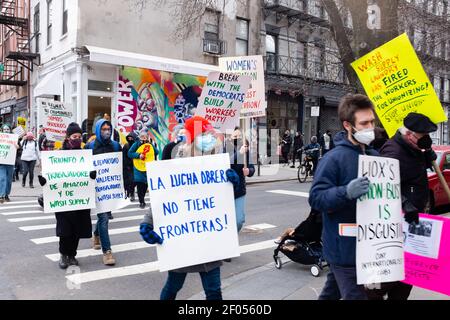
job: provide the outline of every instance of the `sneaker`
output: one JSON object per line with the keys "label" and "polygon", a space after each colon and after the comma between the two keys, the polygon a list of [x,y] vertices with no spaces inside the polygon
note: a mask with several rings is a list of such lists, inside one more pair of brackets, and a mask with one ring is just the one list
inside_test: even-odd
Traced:
{"label": "sneaker", "polygon": [[68,258],[68,262],[69,266],[78,266],[79,264],[78,260],[74,257],[69,256]]}
{"label": "sneaker", "polygon": [[130,197],[130,201],[133,202],[135,201],[135,196],[133,193]]}
{"label": "sneaker", "polygon": [[68,256],[62,255],[60,257],[59,263],[59,267],[62,269],[67,269],[69,265],[69,260]]}
{"label": "sneaker", "polygon": [[100,237],[94,235],[93,240],[93,249],[96,250],[100,250],[101,248]]}
{"label": "sneaker", "polygon": [[289,167],[291,168],[295,168],[295,166],[293,165],[291,166]]}
{"label": "sneaker", "polygon": [[5,202],[10,202],[11,201],[9,197],[10,196],[5,196],[4,199]]}
{"label": "sneaker", "polygon": [[144,203],[140,203],[140,207],[139,205],[140,209],[144,209],[146,206],[146,204]]}
{"label": "sneaker", "polygon": [[108,250],[107,252],[103,254],[103,263],[106,265],[111,266],[116,264],[114,263],[116,263],[111,250]]}

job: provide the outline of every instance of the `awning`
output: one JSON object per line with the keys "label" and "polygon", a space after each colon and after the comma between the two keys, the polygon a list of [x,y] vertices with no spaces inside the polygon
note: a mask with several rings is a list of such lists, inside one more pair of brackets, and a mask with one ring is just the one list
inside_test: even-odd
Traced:
{"label": "awning", "polygon": [[56,70],[44,76],[38,83],[35,87],[33,91],[34,97],[47,96],[62,95],[61,89],[62,77],[61,70]]}
{"label": "awning", "polygon": [[91,46],[86,46],[86,49],[90,52],[89,61],[115,65],[136,67],[170,72],[187,74],[201,76],[206,76],[213,71],[219,71],[219,67],[217,66],[186,61],[159,57],[135,53]]}

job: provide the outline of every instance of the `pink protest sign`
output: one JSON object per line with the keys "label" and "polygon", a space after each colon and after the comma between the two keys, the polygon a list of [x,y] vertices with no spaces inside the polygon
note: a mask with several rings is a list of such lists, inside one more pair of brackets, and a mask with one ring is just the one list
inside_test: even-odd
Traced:
{"label": "pink protest sign", "polygon": [[405,278],[404,282],[419,287],[448,295],[450,295],[450,219],[421,213],[419,226],[412,226],[405,223],[404,227],[405,235]]}

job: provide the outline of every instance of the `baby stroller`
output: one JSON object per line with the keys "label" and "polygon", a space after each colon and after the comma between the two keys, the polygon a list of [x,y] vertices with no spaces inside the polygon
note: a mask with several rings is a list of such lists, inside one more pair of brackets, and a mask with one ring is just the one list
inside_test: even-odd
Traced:
{"label": "baby stroller", "polygon": [[277,248],[274,251],[273,257],[275,261],[275,265],[277,269],[281,269],[283,264],[278,254],[280,252],[293,261],[305,265],[311,265],[311,273],[314,277],[318,277],[323,269],[329,265],[323,259],[322,250],[321,234],[322,230],[322,219],[321,214],[319,211],[312,209],[306,220],[302,222],[294,229],[287,229],[279,239]]}

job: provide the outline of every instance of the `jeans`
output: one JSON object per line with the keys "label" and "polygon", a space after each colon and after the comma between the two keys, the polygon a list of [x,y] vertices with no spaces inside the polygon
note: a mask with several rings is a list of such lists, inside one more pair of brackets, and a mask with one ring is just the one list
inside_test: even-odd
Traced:
{"label": "jeans", "polygon": [[140,204],[145,203],[145,195],[147,191],[148,187],[148,184],[146,183],[138,182],[136,183],[137,187],[139,202],[142,203]]}
{"label": "jeans", "polygon": [[14,165],[5,165],[1,164],[0,167],[0,197],[2,197],[9,196],[11,189],[12,182],[14,169]]}
{"label": "jeans", "polygon": [[79,242],[79,238],[75,236],[71,236],[73,237],[60,237],[59,242],[59,250],[60,254],[65,255],[71,257],[75,257],[77,253],[77,250]]}
{"label": "jeans", "polygon": [[347,267],[335,265],[330,265],[330,270],[327,276],[327,280],[323,289],[318,299],[321,300],[338,300],[342,298],[344,300],[367,300],[368,298],[363,285],[357,285],[356,272],[356,267]]}
{"label": "jeans", "polygon": [[28,172],[30,175],[30,185],[33,185],[34,173],[34,169],[36,162],[36,160],[32,160],[34,161],[22,161],[23,169],[23,177],[22,184],[25,185]]}
{"label": "jeans", "polygon": [[95,230],[94,233],[95,236],[99,236],[103,253],[105,253],[110,250],[111,250],[111,246],[109,234],[108,230],[109,220],[109,216],[110,212],[107,212],[103,213],[97,214],[98,220],[96,224]]}
{"label": "jeans", "polygon": [[237,230],[238,232],[242,229],[243,225],[245,222],[245,195],[235,199],[235,208],[236,216]]}
{"label": "jeans", "polygon": [[[206,300],[222,300],[221,284],[220,273],[220,266],[208,272],[199,272],[201,279],[203,288],[206,296]],[[178,292],[183,286],[187,273],[181,273],[169,271],[168,276],[166,283],[161,292],[160,300],[175,300],[176,296]]]}
{"label": "jeans", "polygon": [[293,156],[293,161],[292,165],[295,166],[295,162],[297,158],[299,161],[299,163],[301,166],[302,156],[303,151],[300,148],[300,151],[295,151],[294,149]]}

